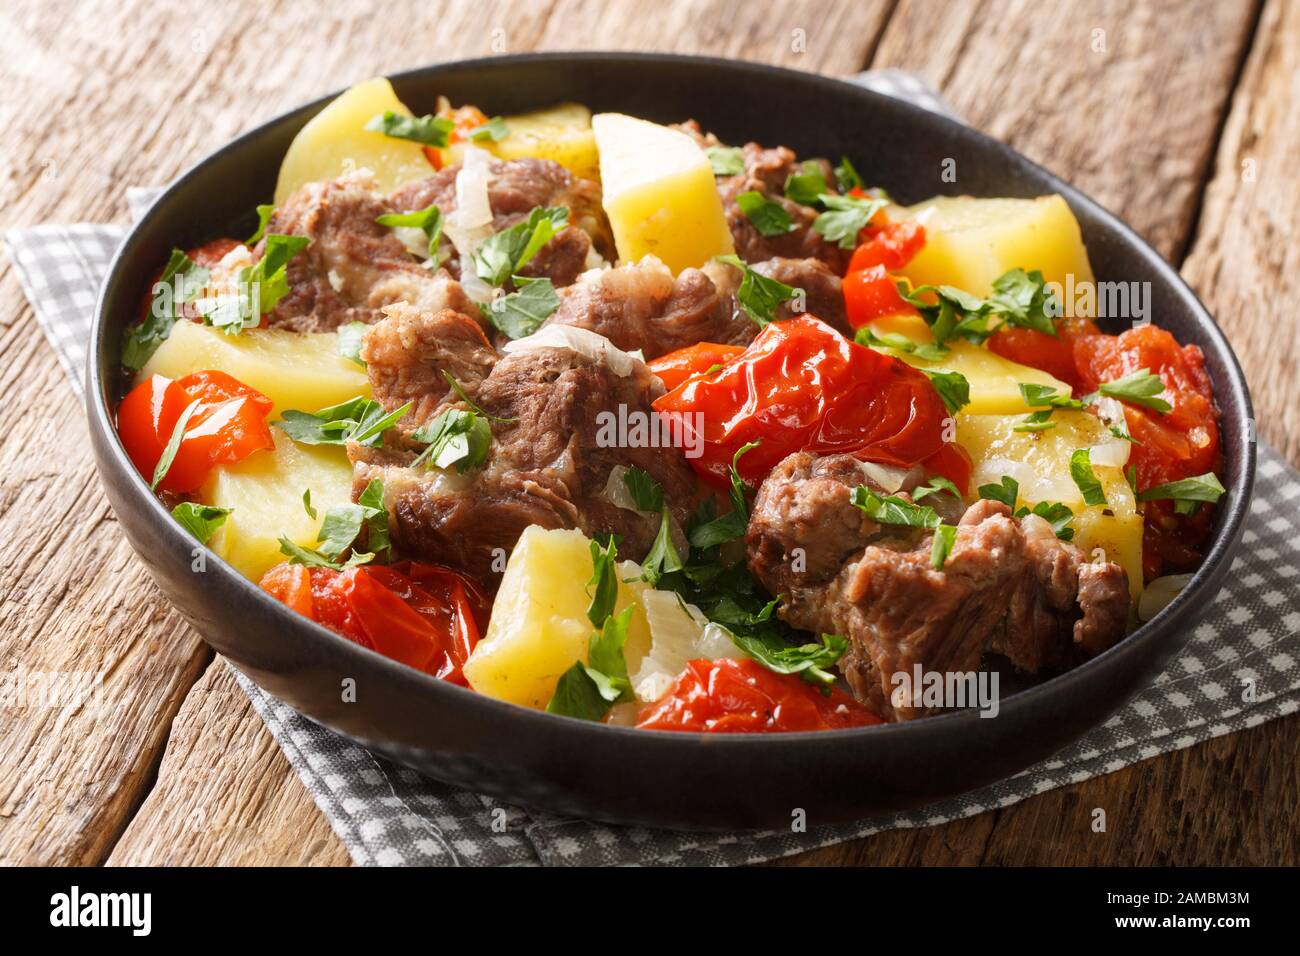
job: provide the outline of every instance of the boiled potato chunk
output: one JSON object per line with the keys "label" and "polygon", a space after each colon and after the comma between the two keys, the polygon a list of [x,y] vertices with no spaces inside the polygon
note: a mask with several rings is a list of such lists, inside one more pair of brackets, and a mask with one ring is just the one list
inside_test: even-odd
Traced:
{"label": "boiled potato chunk", "polygon": [[339,354],[336,333],[299,333],[285,330],[255,329],[233,335],[193,322],[179,322],[139,373],[138,381],[157,373],[173,380],[199,370],[215,369],[223,371],[266,395],[274,403],[273,416],[287,409],[314,411],[361,395],[370,397],[370,385],[364,368]]}
{"label": "boiled potato chunk", "polygon": [[1094,279],[1077,220],[1062,196],[1052,195],[1031,199],[985,199],[969,197],[935,197],[911,207],[891,212],[892,218],[913,218],[925,226],[926,242],[921,251],[899,272],[915,284],[951,285],[985,298],[992,292],[992,282],[1007,271],[1017,268],[1041,271],[1045,280],[1072,287]]}
{"label": "boiled potato chunk", "polygon": [[[970,385],[970,402],[962,411],[972,415],[1006,415],[1031,412],[1018,388],[1020,383],[1040,384],[1055,389],[1059,394],[1069,395],[1071,390],[1069,385],[1040,370],[1011,361],[986,348],[966,341],[949,340],[949,354],[941,360],[922,359],[915,354],[893,349],[881,349],[915,367],[932,371],[956,371],[965,376]],[[914,315],[887,316],[870,324],[877,335],[889,333],[901,334],[918,343],[932,343],[933,337],[923,319]]]}
{"label": "boiled potato chunk", "polygon": [[[594,571],[589,539],[577,530],[550,530],[532,525],[522,534],[509,559],[493,609],[488,629],[463,668],[471,688],[488,696],[539,709],[547,707],[561,675],[577,661],[586,661],[592,625],[586,614],[591,598],[587,584]],[[650,647],[650,636],[644,612],[637,602],[624,649],[631,673]],[[621,583],[641,572],[636,565],[626,561],[619,568],[620,585],[616,613],[635,602],[641,583]]]}
{"label": "boiled potato chunk", "polygon": [[647,255],[657,256],[675,274],[689,267],[700,267],[712,257],[735,251],[709,161],[702,149],[684,133],[630,116],[606,113],[592,117],[604,194],[603,205],[610,221],[619,257],[626,262],[637,262]]}
{"label": "boiled potato chunk", "polygon": [[[273,428],[274,450],[258,452],[236,464],[217,467],[200,491],[201,501],[234,510],[209,543],[214,551],[255,582],[271,567],[287,559],[280,552],[279,539],[282,534],[303,547],[316,547],[319,527],[328,508],[351,503],[352,469],[341,446],[299,446],[277,429]],[[303,496],[308,489],[318,517],[313,520],[304,509]]]}
{"label": "boiled potato chunk", "polygon": [[[528,157],[551,160],[570,170],[575,176],[591,180],[599,180],[599,159],[589,108],[575,103],[565,103],[550,108],[503,118],[510,133],[499,142],[486,141],[473,143],[504,160],[513,160]],[[454,144],[447,152],[449,162],[458,162],[464,144]]]}
{"label": "boiled potato chunk", "polygon": [[[1136,599],[1142,591],[1142,546],[1143,518],[1120,466],[1097,465],[1098,446],[1119,447],[1099,418],[1085,411],[1057,410],[1052,417],[1057,426],[1039,433],[1014,432],[1024,416],[958,414],[957,419],[957,441],[971,456],[973,463],[972,489],[984,484],[997,484],[1004,475],[1019,481],[1019,505],[1030,507],[1040,502],[1060,502],[1073,510],[1075,535],[1071,541],[1087,554],[1098,548],[1127,572],[1132,595]],[[1107,504],[1088,507],[1070,474],[1069,461],[1075,449],[1093,448],[1094,472],[1103,487]]]}
{"label": "boiled potato chunk", "polygon": [[412,115],[410,110],[399,100],[387,78],[377,77],[358,84],[337,97],[303,127],[290,145],[280,169],[274,200],[278,205],[305,183],[333,179],[355,169],[366,168],[373,172],[376,186],[381,192],[388,192],[399,186],[431,175],[432,171],[419,143],[390,137],[363,128],[372,118],[387,111],[406,116]]}

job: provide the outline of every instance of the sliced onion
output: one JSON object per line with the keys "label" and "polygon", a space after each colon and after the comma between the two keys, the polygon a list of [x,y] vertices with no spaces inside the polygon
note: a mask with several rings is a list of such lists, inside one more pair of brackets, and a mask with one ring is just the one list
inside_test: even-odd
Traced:
{"label": "sliced onion", "polygon": [[642,701],[654,701],[661,697],[690,660],[742,656],[724,628],[709,622],[697,607],[685,603],[673,592],[646,589],[640,596],[651,634],[651,648],[636,669],[632,679],[635,695]]}
{"label": "sliced onion", "polygon": [[457,207],[454,214],[455,224],[460,230],[472,230],[492,223],[493,217],[489,196],[489,179],[491,155],[480,148],[469,146],[464,149],[461,168],[458,172],[455,181]]}
{"label": "sliced onion", "polygon": [[1152,619],[1169,604],[1186,587],[1192,576],[1191,574],[1176,574],[1157,578],[1148,583],[1139,598],[1138,607],[1138,618],[1144,622]]}
{"label": "sliced onion", "polygon": [[423,260],[429,258],[429,239],[423,229],[411,226],[392,227],[394,235],[411,254]]}
{"label": "sliced onion", "polygon": [[644,362],[633,355],[617,348],[607,338],[589,330],[567,325],[556,324],[544,326],[531,335],[507,343],[501,350],[508,354],[520,353],[546,348],[565,348],[596,361],[606,364],[614,374],[624,378],[632,374],[638,366],[644,367]]}
{"label": "sliced onion", "polygon": [[1130,455],[1130,443],[1117,438],[1090,447],[1089,454],[1090,461],[1093,466],[1113,467],[1122,469],[1127,463]]}
{"label": "sliced onion", "polygon": [[891,493],[897,492],[904,484],[909,476],[911,469],[870,462],[860,461],[858,465],[861,472],[881,489]]}
{"label": "sliced onion", "polygon": [[615,465],[611,470],[605,487],[601,493],[601,497],[617,507],[641,514],[625,482],[624,477],[628,469],[621,465]]}

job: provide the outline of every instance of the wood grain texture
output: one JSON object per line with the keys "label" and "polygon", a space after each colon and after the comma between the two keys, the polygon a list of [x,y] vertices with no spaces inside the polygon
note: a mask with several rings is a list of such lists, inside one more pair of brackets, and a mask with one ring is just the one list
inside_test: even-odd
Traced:
{"label": "wood grain texture", "polygon": [[1230,89],[1254,19],[1255,0],[1186,0],[1167,2],[1032,0],[933,2],[929,0],[903,0],[892,16],[872,65],[915,70],[934,82],[957,113],[974,126],[1007,143],[1067,179],[1129,222],[1166,258],[1176,257],[1187,239]]}
{"label": "wood grain texture", "polygon": [[224,659],[216,658],[192,688],[174,722],[156,784],[108,858],[108,865],[232,865],[273,863],[287,865],[349,865],[351,859],[250,704]]}
{"label": "wood grain texture", "polygon": [[[1249,0],[1176,9],[1167,3],[1099,4],[860,2],[752,4],[672,2],[428,3],[293,5],[60,1],[0,11],[0,48],[12,86],[0,109],[8,146],[0,156],[0,228],[46,221],[123,221],[125,186],[163,182],[230,136],[298,102],[372,74],[466,56],[567,48],[662,49],[742,57],[836,74],[887,64],[923,71],[968,119],[1027,152],[1122,213],[1169,255],[1186,247],[1254,10]],[[158,596],[115,526],[89,462],[79,413],[4,260],[0,260],[0,393],[24,412],[0,442],[0,539],[16,543],[0,559],[0,652],[7,668],[105,671],[105,708],[0,710],[0,767],[19,768],[0,783],[0,862],[346,864],[348,856],[227,671]],[[1245,862],[1295,862],[1295,824],[1284,815],[1296,802],[1295,718],[1154,760],[999,811],[938,828],[893,833],[795,858],[794,863],[1213,862],[1229,851]],[[1256,107],[1238,95],[1223,151],[1243,110],[1238,139],[1282,176],[1281,158],[1298,148],[1278,69],[1295,70],[1296,18],[1271,12],[1284,36],[1266,63],[1246,68],[1272,106]],[[1201,233],[1239,206],[1221,169],[1205,205]],[[1188,273],[1220,284],[1225,268],[1197,240]],[[1257,246],[1259,281],[1276,281],[1284,252]],[[1294,452],[1300,425],[1279,415],[1273,431]],[[1109,834],[1091,834],[1088,813],[1096,805],[1108,810]],[[1095,27],[1107,30],[1106,56],[1085,55]],[[1276,182],[1262,199],[1276,203],[1295,183]],[[1294,218],[1294,204],[1277,210],[1279,236]]]}
{"label": "wood grain texture", "polygon": [[1295,305],[1300,298],[1300,245],[1295,238],[1300,216],[1300,83],[1300,6],[1292,2],[1270,2],[1264,12],[1219,146],[1214,177],[1208,187],[1197,233],[1183,271],[1229,336],[1251,386],[1259,435],[1281,450],[1293,464],[1300,463],[1300,420],[1294,388],[1300,361],[1300,346],[1294,333]]}

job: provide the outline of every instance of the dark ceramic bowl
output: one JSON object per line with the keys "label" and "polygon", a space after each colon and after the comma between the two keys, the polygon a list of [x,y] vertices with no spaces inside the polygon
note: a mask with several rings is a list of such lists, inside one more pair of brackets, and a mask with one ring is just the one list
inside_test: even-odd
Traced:
{"label": "dark ceramic bowl", "polygon": [[[113,408],[122,389],[118,358],[121,336],[152,276],[171,248],[253,231],[253,207],[272,196],[279,164],[294,134],[329,100],[324,98],[260,126],[211,154],[165,191],[120,247],[99,300],[89,355],[87,402],[91,435],[104,485],[129,539],[163,590],[212,646],[261,686],[314,720],[435,778],[521,804],[612,821],[695,828],[785,826],[798,806],[817,824],[918,804],[990,783],[1053,754],[1126,703],[1186,641],[1198,616],[1219,588],[1241,536],[1255,468],[1249,395],[1234,353],[1207,311],[1169,265],[1114,216],[1016,152],[950,120],[837,80],[751,64],[699,58],[596,53],[505,57],[435,66],[394,76],[395,90],[418,114],[432,110],[438,94],[505,114],[569,100],[667,122],[693,117],[726,141],[788,144],[802,155],[852,156],[865,179],[909,203],[939,192],[1021,197],[1061,192],[1078,217],[1098,278],[1150,282],[1155,320],[1182,341],[1203,348],[1222,412],[1226,488],[1205,561],[1186,590],[1158,616],[1105,653],[1072,671],[1004,699],[994,720],[961,711],[910,723],[825,733],[737,736],[642,732],[556,717],[483,697],[394,663],[295,615],[212,555],[203,574],[190,571],[193,541],[169,516],[128,461],[113,429]],[[937,174],[944,159],[956,159],[959,182],[945,186]],[[343,679],[356,680],[356,703],[341,701]]]}

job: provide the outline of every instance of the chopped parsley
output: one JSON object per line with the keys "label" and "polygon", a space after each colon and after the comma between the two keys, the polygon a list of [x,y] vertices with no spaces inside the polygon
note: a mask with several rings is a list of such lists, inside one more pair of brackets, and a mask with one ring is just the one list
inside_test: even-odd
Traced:
{"label": "chopped parsley", "polygon": [[742,538],[748,529],[749,513],[747,494],[750,489],[738,473],[738,463],[743,456],[758,446],[760,442],[751,442],[741,447],[735,454],[729,467],[731,486],[728,493],[732,509],[726,514],[694,526],[690,530],[688,538],[693,547],[705,549]]}
{"label": "chopped parsley", "polygon": [[188,532],[202,544],[206,544],[217,530],[223,525],[234,509],[190,502],[181,502],[172,509],[171,514]]}
{"label": "chopped parsley", "polygon": [[1090,457],[1090,450],[1086,448],[1074,450],[1071,456],[1069,464],[1069,468],[1072,479],[1081,492],[1085,504],[1092,506],[1105,506],[1107,501],[1103,488],[1093,469]]}
{"label": "chopped parsley", "polygon": [[898,333],[876,333],[868,326],[863,326],[856,331],[855,340],[858,344],[874,348],[887,348],[915,355],[919,358],[931,361],[942,361],[948,358],[950,351],[947,347],[924,343],[918,343]]}
{"label": "chopped parsley", "polygon": [[1018,481],[1012,477],[1003,475],[1000,479],[1000,484],[989,484],[978,486],[977,493],[981,499],[994,500],[1002,503],[1014,510],[1016,505],[1019,489]]}
{"label": "chopped parsley", "polygon": [[1018,387],[1023,399],[1028,407],[1040,409],[1027,415],[1013,430],[1017,432],[1037,432],[1055,427],[1056,423],[1050,420],[1053,412],[1057,409],[1082,409],[1091,402],[1090,398],[1079,400],[1058,393],[1055,387],[1034,383],[1018,383]]}
{"label": "chopped parsley", "polygon": [[931,476],[926,484],[918,486],[909,492],[910,497],[915,501],[920,501],[922,498],[946,492],[955,496],[958,500],[962,499],[962,494],[952,481],[941,476]]}
{"label": "chopped parsley", "polygon": [[272,204],[260,204],[256,206],[256,212],[259,220],[257,230],[245,241],[245,245],[252,246],[262,239],[265,234],[268,225],[276,207]]}
{"label": "chopped parsley", "polygon": [[1174,500],[1176,513],[1184,516],[1193,514],[1202,502],[1216,503],[1226,490],[1214,473],[1210,472],[1204,474],[1183,479],[1151,488],[1137,494],[1137,501],[1142,502],[1157,500]]}
{"label": "chopped parsley", "polygon": [[[387,513],[383,505],[383,484],[380,479],[370,481],[355,503],[333,507],[327,511],[317,535],[318,548],[301,547],[286,536],[279,538],[280,551],[293,563],[339,570],[373,561],[380,552],[391,551]],[[354,548],[364,528],[369,551],[359,552]],[[344,552],[352,551],[346,561],[341,560]],[[304,502],[310,501],[305,493]]]}
{"label": "chopped parsley", "polygon": [[737,147],[713,146],[707,147],[704,151],[709,160],[715,177],[727,177],[742,174],[745,168],[743,150]]}
{"label": "chopped parsley", "polygon": [[173,249],[164,270],[155,284],[149,314],[142,323],[128,330],[124,338],[121,361],[128,369],[139,370],[167,338],[179,317],[180,306],[193,300],[203,289],[209,280],[210,272],[190,259],[183,250]]}
{"label": "chopped parsley", "polygon": [[749,656],[771,671],[782,674],[798,674],[806,680],[828,687],[834,683],[835,675],[829,670],[840,658],[847,649],[848,641],[840,635],[822,634],[818,642],[791,645],[770,632],[749,630],[755,625],[764,623],[771,615],[779,599],[774,599],[766,605],[759,615],[745,615],[746,621],[734,630],[725,620],[716,622],[727,628],[734,643]]}
{"label": "chopped parsley", "polygon": [[1101,383],[1097,390],[1098,394],[1128,402],[1165,414],[1172,410],[1171,403],[1161,397],[1165,391],[1165,386],[1162,380],[1147,369],[1143,368],[1114,381]]}
{"label": "chopped parsley", "polygon": [[962,408],[970,402],[970,384],[963,374],[955,371],[931,370],[921,369],[939,394],[950,414],[955,414]]}
{"label": "chopped parsley", "polygon": [[820,207],[822,195],[830,192],[831,186],[827,181],[819,163],[810,160],[801,164],[797,170],[788,175],[784,185],[784,193],[787,199],[807,206]]}
{"label": "chopped parsley", "polygon": [[534,278],[513,275],[512,280],[518,291],[497,298],[486,304],[485,311],[490,322],[510,339],[518,339],[532,334],[559,308],[560,298],[549,278],[542,277]]}
{"label": "chopped parsley", "polygon": [[442,215],[436,203],[431,203],[425,209],[407,213],[392,213],[379,216],[375,220],[377,224],[390,227],[418,228],[424,232],[427,238],[428,257],[436,263],[438,259],[438,247],[442,232]]}
{"label": "chopped parsley", "polygon": [[475,272],[482,280],[495,287],[500,287],[513,275],[517,274],[550,240],[553,236],[568,225],[569,210],[565,207],[535,207],[525,219],[493,235],[478,246],[473,253]]}
{"label": "chopped parsley", "polygon": [[868,225],[875,216],[889,204],[889,199],[880,196],[859,198],[826,192],[817,197],[825,210],[814,221],[812,229],[829,242],[837,243],[842,249],[852,249],[857,245],[859,233]]}
{"label": "chopped parsley", "polygon": [[878,523],[885,524],[928,529],[933,530],[941,524],[941,520],[933,508],[916,504],[897,495],[880,495],[861,485],[854,488],[851,494],[851,503]]}
{"label": "chopped parsley", "polygon": [[256,263],[240,270],[236,277],[234,294],[219,296],[204,316],[206,323],[234,335],[260,323],[261,316],[273,310],[277,304],[289,291],[286,269],[289,262],[312,242],[309,237],[274,234],[265,235],[263,256]]}
{"label": "chopped parsley", "polygon": [[391,412],[385,412],[381,403],[359,396],[345,402],[310,413],[298,410],[287,410],[282,413],[282,419],[272,422],[294,441],[309,445],[344,445],[353,441],[369,447],[381,447],[383,432],[395,425],[411,408],[410,401]]}
{"label": "chopped parsley", "polygon": [[738,304],[748,317],[758,325],[764,327],[776,320],[775,311],[782,303],[792,300],[802,291],[758,273],[736,255],[715,256],[717,261],[724,262],[742,270],[743,277],[736,294]]}
{"label": "chopped parsley", "polygon": [[911,288],[906,280],[897,281],[900,295],[918,310],[931,328],[936,344],[941,346],[952,338],[963,338],[979,344],[990,336],[999,322],[1055,335],[1054,316],[1060,314],[1059,303],[1047,288],[1041,272],[1012,269],[993,281],[993,295],[985,299],[952,286],[923,286]]}
{"label": "chopped parsley", "polygon": [[484,124],[468,132],[467,137],[472,142],[498,142],[510,135],[510,130],[503,116],[494,116]]}
{"label": "chopped parsley", "polygon": [[439,148],[447,147],[449,140],[449,134],[455,129],[454,124],[450,119],[432,115],[418,117],[406,116],[389,110],[375,116],[365,124],[364,129],[395,138],[407,140]]}
{"label": "chopped parsley", "polygon": [[841,162],[834,169],[834,174],[841,191],[848,192],[855,188],[860,189],[864,187],[864,181],[847,156],[841,156]]}
{"label": "chopped parsley", "polygon": [[452,408],[443,412],[430,422],[413,432],[411,437],[415,442],[426,443],[426,447],[412,463],[411,467],[424,466],[445,469],[455,467],[460,474],[481,466],[485,462],[492,440],[492,432],[488,421],[476,412]]}
{"label": "chopped parsley", "polygon": [[942,523],[935,528],[931,550],[931,565],[934,570],[942,570],[953,548],[957,531],[956,527],[945,523]]}
{"label": "chopped parsley", "polygon": [[772,237],[786,234],[793,231],[797,228],[789,212],[777,202],[769,199],[761,192],[752,190],[739,194],[735,200],[740,210],[760,234],[765,237]]}

